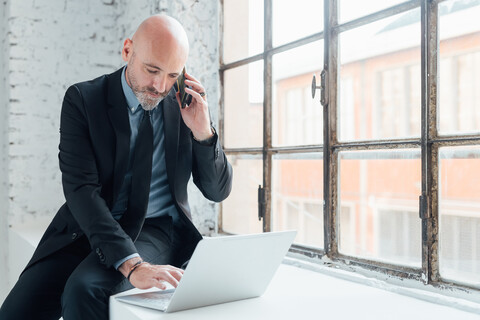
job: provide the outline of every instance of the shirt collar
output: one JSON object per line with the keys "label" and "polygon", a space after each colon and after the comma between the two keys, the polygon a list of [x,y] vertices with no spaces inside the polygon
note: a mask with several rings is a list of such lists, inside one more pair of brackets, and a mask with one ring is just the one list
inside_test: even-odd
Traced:
{"label": "shirt collar", "polygon": [[130,86],[128,84],[126,80],[126,76],[125,74],[127,66],[125,66],[122,71],[121,82],[123,90],[128,106],[129,110],[133,113],[136,111],[140,104],[138,100]]}

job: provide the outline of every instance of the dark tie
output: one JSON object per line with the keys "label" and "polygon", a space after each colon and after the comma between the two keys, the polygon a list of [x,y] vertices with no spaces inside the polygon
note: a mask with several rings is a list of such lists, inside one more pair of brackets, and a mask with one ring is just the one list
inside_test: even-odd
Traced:
{"label": "dark tie", "polygon": [[131,190],[128,204],[127,211],[121,218],[120,223],[128,235],[135,241],[143,224],[147,210],[149,197],[152,167],[153,143],[153,128],[151,122],[151,112],[145,110],[139,128],[136,140],[133,160]]}

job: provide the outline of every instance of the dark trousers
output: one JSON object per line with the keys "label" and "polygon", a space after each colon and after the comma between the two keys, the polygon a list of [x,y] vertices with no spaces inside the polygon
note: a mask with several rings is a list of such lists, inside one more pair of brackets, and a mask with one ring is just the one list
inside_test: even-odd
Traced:
{"label": "dark trousers", "polygon": [[[118,271],[113,268],[107,268],[100,263],[95,253],[91,251],[88,240],[83,236],[73,243],[31,266],[21,276],[5,300],[0,310],[0,320],[27,320],[31,319],[58,320],[62,315],[64,320],[85,319],[92,320],[96,319],[109,320],[109,296],[133,288],[128,280]],[[147,219],[141,232],[135,244],[139,254],[144,260],[154,264],[171,264],[174,247],[172,222],[170,216],[161,218]]]}

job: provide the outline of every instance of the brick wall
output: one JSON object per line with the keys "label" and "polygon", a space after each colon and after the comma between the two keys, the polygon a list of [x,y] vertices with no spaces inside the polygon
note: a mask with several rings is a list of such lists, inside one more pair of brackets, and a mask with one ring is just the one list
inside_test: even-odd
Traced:
{"label": "brick wall", "polygon": [[[61,104],[66,88],[73,83],[90,79],[115,70],[124,64],[120,55],[124,39],[131,36],[140,22],[151,14],[163,12],[180,19],[184,25],[191,43],[190,56],[188,62],[189,71],[202,80],[207,89],[213,118],[216,123],[218,108],[218,5],[216,0],[196,1],[139,0],[135,1],[121,0],[25,0],[19,1],[1,0],[1,25],[0,39],[2,46],[0,53],[0,124],[1,168],[9,171],[0,171],[0,201],[3,210],[0,214],[0,227],[27,222],[35,219],[52,217],[64,200],[58,163],[59,119]],[[193,185],[189,187],[191,205],[195,215],[194,221],[204,235],[216,230],[216,206],[203,198]],[[0,245],[0,252],[6,254],[6,245]],[[5,237],[5,229],[0,229],[0,237]]]}
{"label": "brick wall", "polygon": [[9,169],[10,188],[9,193],[11,207],[9,218],[12,224],[21,223],[33,217],[52,215],[64,200],[61,188],[57,157],[59,134],[59,116],[62,98],[67,87],[72,83],[92,78],[115,69],[120,63],[117,53],[120,45],[116,42],[115,11],[113,5],[106,5],[101,2],[94,8],[89,5],[92,1],[35,0],[35,1],[12,1],[10,5],[9,38],[10,55],[9,60],[10,73],[9,156],[10,160]]}
{"label": "brick wall", "polygon": [[8,224],[7,215],[9,210],[8,191],[8,141],[7,137],[8,129],[8,70],[8,65],[7,61],[8,57],[7,34],[7,30],[8,5],[6,0],[0,1],[0,44],[1,48],[0,53],[0,274],[5,276],[0,277],[0,301],[2,301],[5,294],[5,289],[7,286],[7,266],[6,262],[7,258],[7,244]]}

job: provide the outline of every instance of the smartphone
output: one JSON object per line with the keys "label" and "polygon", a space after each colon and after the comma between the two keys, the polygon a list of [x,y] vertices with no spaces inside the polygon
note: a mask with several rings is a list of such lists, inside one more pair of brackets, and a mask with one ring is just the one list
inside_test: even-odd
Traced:
{"label": "smartphone", "polygon": [[180,93],[180,95],[181,107],[184,108],[191,103],[192,97],[191,95],[185,92],[185,87],[191,88],[190,87],[185,85],[185,76],[186,68],[184,67],[181,74],[177,79],[176,84],[176,88],[175,86],[176,91]]}

